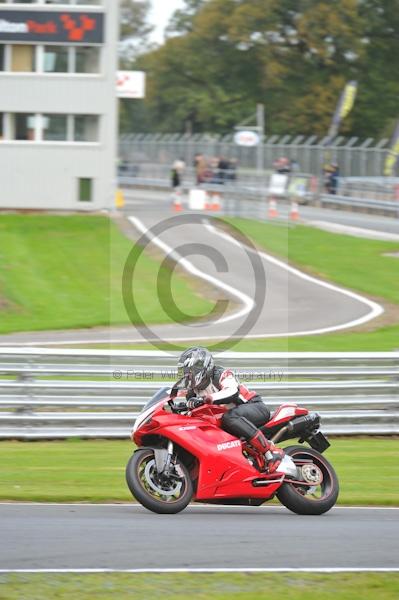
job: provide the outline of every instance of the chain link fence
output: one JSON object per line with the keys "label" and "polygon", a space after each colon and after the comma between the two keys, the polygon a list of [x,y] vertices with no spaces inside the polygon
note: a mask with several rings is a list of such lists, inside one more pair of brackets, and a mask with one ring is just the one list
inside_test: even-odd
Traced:
{"label": "chain link fence", "polygon": [[154,164],[171,166],[176,159],[180,158],[189,166],[193,166],[195,154],[202,154],[209,159],[213,157],[223,157],[230,161],[236,161],[241,174],[255,172],[258,168],[260,156],[264,172],[272,171],[274,163],[282,157],[288,158],[298,171],[318,176],[322,173],[323,167],[326,163],[338,163],[341,177],[382,177],[389,142],[388,138],[380,140],[338,137],[329,143],[328,138],[319,138],[315,136],[266,136],[261,147],[256,146],[250,147],[239,146],[234,143],[233,135],[226,136],[203,134],[192,135],[170,134],[124,134],[119,141],[119,155],[120,165],[126,165],[138,175],[148,165]]}

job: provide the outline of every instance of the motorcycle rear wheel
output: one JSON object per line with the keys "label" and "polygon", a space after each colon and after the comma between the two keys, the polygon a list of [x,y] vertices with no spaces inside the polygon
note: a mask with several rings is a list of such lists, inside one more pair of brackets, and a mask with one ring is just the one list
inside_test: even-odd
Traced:
{"label": "motorcycle rear wheel", "polygon": [[159,475],[156,469],[155,458],[153,450],[149,448],[137,450],[132,456],[129,461],[126,468],[126,482],[133,496],[146,508],[153,512],[164,514],[174,514],[183,510],[189,503],[193,495],[193,486],[187,469],[184,464],[177,460],[176,464],[181,476],[172,478]]}
{"label": "motorcycle rear wheel", "polygon": [[331,509],[335,504],[337,500],[339,492],[339,484],[337,476],[333,468],[324,456],[315,450],[304,446],[296,445],[284,448],[285,453],[289,455],[294,459],[311,459],[316,468],[317,472],[321,471],[323,479],[321,483],[312,487],[286,481],[281,487],[276,494],[280,502],[290,510],[295,513],[302,515],[320,515]]}

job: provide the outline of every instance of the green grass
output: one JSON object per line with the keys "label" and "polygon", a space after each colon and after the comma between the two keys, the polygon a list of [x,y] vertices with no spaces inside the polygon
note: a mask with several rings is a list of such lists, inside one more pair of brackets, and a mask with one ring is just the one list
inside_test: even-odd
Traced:
{"label": "green grass", "polygon": [[[322,335],[316,335],[287,338],[245,339],[238,341],[232,348],[229,340],[228,350],[234,351],[251,352],[362,352],[392,351],[399,349],[399,325],[383,327],[374,331],[357,332],[349,331],[334,334]],[[95,349],[154,350],[154,346],[149,343],[144,344],[99,344],[85,345],[85,347]],[[191,342],[174,342],[173,347],[166,343],[157,345],[156,349],[166,350],[178,348],[184,351]],[[201,345],[212,346],[221,351],[227,346],[223,340],[218,344],[215,340],[201,341]]]}
{"label": "green grass", "polygon": [[[0,333],[41,330],[60,329],[129,324],[129,318],[124,307],[121,291],[122,274],[126,259],[132,248],[132,243],[120,233],[114,223],[104,216],[57,216],[0,214]],[[148,323],[169,322],[174,319],[166,315],[159,302],[156,290],[159,262],[144,254],[139,259],[133,283],[134,296],[143,319]],[[179,307],[194,318],[208,313],[212,304],[196,294],[184,277],[172,275],[172,295],[179,299]],[[163,277],[170,275],[170,267],[164,266],[161,271]]]}
{"label": "green grass", "polygon": [[[284,259],[315,276],[338,284],[344,287],[395,306],[399,316],[399,259],[384,254],[399,252],[399,244],[395,242],[383,242],[330,233],[302,225],[288,226],[278,223],[266,223],[247,219],[225,218],[224,220],[240,230],[259,247],[276,256]],[[274,338],[239,341],[232,349],[238,351],[390,351],[399,349],[399,323],[376,328],[372,321],[358,330],[346,330],[330,334],[283,338]],[[152,348],[148,345],[115,345],[114,348]],[[222,340],[219,347],[222,351],[226,345]],[[216,341],[209,341],[203,345],[213,345]],[[169,345],[164,343],[163,348],[167,350]],[[187,347],[187,343],[182,343],[181,348]]]}
{"label": "green grass", "polygon": [[298,225],[290,227],[245,219],[231,218],[225,220],[231,223],[251,239],[259,246],[304,268],[316,276],[333,281],[347,288],[362,292],[367,295],[378,297],[399,305],[399,259],[383,255],[387,253],[399,252],[399,242],[387,242],[364,239],[346,235],[329,233],[312,227]]}
{"label": "green grass", "polygon": [[[386,301],[396,306],[399,315],[399,259],[384,254],[399,252],[399,243],[377,241],[330,233],[302,225],[288,226],[260,222],[244,219],[231,218],[225,220],[238,228],[259,247],[298,266],[311,274],[381,301]],[[336,333],[322,335],[258,340],[243,340],[233,348],[238,351],[389,351],[399,349],[399,322],[373,330],[373,321],[359,330],[348,330]]]}
{"label": "green grass", "polygon": [[107,600],[113,598],[128,598],[140,600],[174,600],[190,598],[194,600],[269,600],[273,598],[283,598],[287,600],[308,600],[313,597],[328,600],[396,600],[399,596],[399,573],[350,573],[328,574],[286,573],[267,574],[251,573],[207,574],[166,574],[161,574],[28,574],[0,574],[0,600],[42,600],[46,599],[69,600],[74,597],[83,600]]}
{"label": "green grass", "polygon": [[[399,320],[399,259],[384,254],[399,252],[399,243],[369,240],[325,232],[314,228],[300,225],[288,225],[277,223],[264,223],[247,219],[225,218],[226,222],[239,229],[259,247],[274,255],[284,259],[315,276],[338,284],[346,288],[376,299],[380,303],[388,302],[391,307],[395,307]],[[371,321],[360,329],[349,330],[328,334],[286,338],[245,339],[236,343],[232,350],[241,351],[390,351],[399,349],[399,322],[376,327],[375,322]],[[137,349],[153,348],[152,344],[138,345],[125,345],[117,344],[112,348]],[[204,345],[215,345],[215,340],[200,343]],[[222,340],[218,348],[225,349],[225,344]],[[161,348],[167,350],[171,347],[166,343]],[[175,344],[185,349],[187,343]]]}
{"label": "green grass", "polygon": [[[90,441],[70,440],[61,442],[0,442],[0,461],[1,467],[0,490],[0,500],[29,501],[54,501],[58,502],[79,501],[101,502],[112,501],[128,501],[132,499],[124,480],[124,469],[134,447],[130,441]],[[340,482],[341,489],[339,503],[349,505],[399,505],[399,440],[390,438],[378,439],[338,439],[332,439],[332,444],[326,455],[336,469]],[[383,462],[378,458],[383,456]]]}

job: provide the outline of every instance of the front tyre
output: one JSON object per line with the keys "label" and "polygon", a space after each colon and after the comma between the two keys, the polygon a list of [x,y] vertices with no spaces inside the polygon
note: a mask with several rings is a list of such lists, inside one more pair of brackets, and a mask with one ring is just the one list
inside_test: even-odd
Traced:
{"label": "front tyre", "polygon": [[157,473],[154,453],[152,449],[140,449],[135,452],[128,462],[126,469],[126,479],[129,489],[134,497],[146,508],[154,512],[164,514],[174,514],[183,510],[189,503],[193,495],[193,486],[187,469],[184,464],[177,459],[169,476]]}
{"label": "front tyre", "polygon": [[290,483],[287,478],[276,494],[281,503],[293,512],[303,515],[320,515],[331,509],[335,504],[337,500],[339,492],[339,485],[337,476],[331,464],[325,459],[323,455],[311,448],[295,445],[297,446],[290,446],[284,449],[285,453],[291,456],[299,468],[305,469],[304,474],[309,484],[314,477],[314,485],[302,485],[299,483]]}

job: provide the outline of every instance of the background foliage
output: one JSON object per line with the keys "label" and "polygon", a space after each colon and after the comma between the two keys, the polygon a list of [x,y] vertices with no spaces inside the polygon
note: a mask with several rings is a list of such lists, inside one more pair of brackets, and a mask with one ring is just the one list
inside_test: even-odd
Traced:
{"label": "background foliage", "polygon": [[398,110],[399,83],[395,65],[399,56],[399,19],[398,0],[186,0],[184,9],[175,12],[168,27],[168,38],[165,44],[142,54],[130,64],[134,68],[146,70],[148,77],[147,100],[123,103],[122,131],[201,132],[208,131],[229,133],[235,125],[253,113],[257,102],[265,103],[267,115],[267,133],[272,134],[303,133],[325,135],[341,91],[346,81],[354,79],[359,83],[358,97],[353,111],[341,126],[342,133],[364,137],[379,137],[391,134]]}

